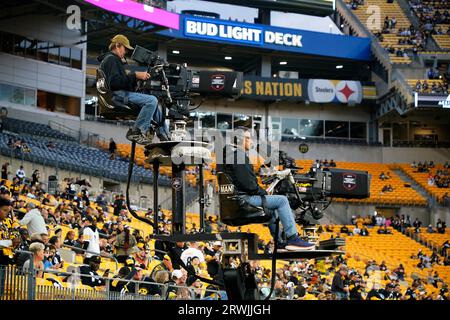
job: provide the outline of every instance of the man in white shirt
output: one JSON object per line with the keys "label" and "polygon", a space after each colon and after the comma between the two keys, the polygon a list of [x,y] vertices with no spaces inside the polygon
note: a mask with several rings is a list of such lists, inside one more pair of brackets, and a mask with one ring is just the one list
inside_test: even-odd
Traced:
{"label": "man in white shirt", "polygon": [[29,202],[26,207],[27,212],[21,221],[19,222],[21,226],[25,225],[27,226],[28,232],[30,235],[35,233],[42,234],[48,234],[44,218],[43,218],[39,209],[37,209],[35,204],[31,202]]}
{"label": "man in white shirt", "polygon": [[189,248],[183,251],[180,257],[182,261],[186,264],[188,263],[189,258],[198,257],[201,263],[205,262],[205,260],[203,252],[198,249],[198,243],[194,242],[190,242],[189,244]]}
{"label": "man in white shirt", "polygon": [[85,253],[85,263],[88,264],[89,258],[96,255],[100,255],[99,235],[98,230],[94,221],[93,217],[89,215],[82,219],[84,220],[83,239],[83,249],[89,251]]}
{"label": "man in white shirt", "polygon": [[19,166],[21,167],[16,171],[16,177],[19,179],[20,183],[21,184],[22,184],[25,177],[26,176],[25,171],[24,172],[23,166]]}

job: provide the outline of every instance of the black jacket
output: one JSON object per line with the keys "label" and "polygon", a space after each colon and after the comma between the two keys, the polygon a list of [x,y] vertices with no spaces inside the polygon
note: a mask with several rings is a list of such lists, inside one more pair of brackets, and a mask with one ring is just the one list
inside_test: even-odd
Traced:
{"label": "black jacket", "polygon": [[268,193],[258,185],[257,179],[249,159],[245,151],[239,147],[229,145],[224,148],[224,155],[223,164],[218,164],[216,169],[229,175],[238,191],[250,195],[265,195]]}
{"label": "black jacket", "polygon": [[100,63],[100,68],[105,74],[107,83],[109,90],[114,91],[121,90],[130,91],[134,91],[137,83],[136,77],[134,73],[127,75],[125,71],[124,64],[120,58],[112,52],[108,52],[99,56],[97,59]]}

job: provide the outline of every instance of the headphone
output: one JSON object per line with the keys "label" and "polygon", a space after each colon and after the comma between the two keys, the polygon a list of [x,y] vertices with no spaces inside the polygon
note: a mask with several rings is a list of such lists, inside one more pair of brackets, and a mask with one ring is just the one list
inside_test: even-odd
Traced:
{"label": "headphone", "polygon": [[235,134],[233,138],[233,142],[234,144],[239,146],[243,144],[245,137],[245,133],[250,131],[250,129],[246,127],[240,126],[236,128],[235,129]]}

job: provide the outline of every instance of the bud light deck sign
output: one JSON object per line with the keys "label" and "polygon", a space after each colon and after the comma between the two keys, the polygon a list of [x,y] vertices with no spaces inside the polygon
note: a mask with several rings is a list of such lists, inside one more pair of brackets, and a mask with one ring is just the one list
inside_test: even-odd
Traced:
{"label": "bud light deck sign", "polygon": [[225,43],[243,46],[257,47],[261,49],[282,51],[325,56],[368,61],[372,60],[371,47],[371,40],[368,38],[363,38],[344,35],[287,28],[258,24],[254,24],[242,22],[236,22],[218,19],[199,17],[188,15],[180,15],[180,30],[174,29],[159,31],[158,34],[172,38],[179,38],[218,43]]}

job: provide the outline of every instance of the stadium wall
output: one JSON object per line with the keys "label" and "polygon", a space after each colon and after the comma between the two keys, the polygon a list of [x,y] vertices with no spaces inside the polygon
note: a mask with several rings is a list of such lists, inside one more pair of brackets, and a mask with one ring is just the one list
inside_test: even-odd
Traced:
{"label": "stadium wall", "polygon": [[296,159],[333,159],[336,161],[363,162],[382,163],[409,163],[427,160],[432,160],[436,163],[443,163],[450,160],[450,149],[440,148],[406,148],[358,146],[326,144],[308,143],[310,149],[306,154],[302,154],[298,149],[300,142],[282,142],[280,148],[288,153],[292,157]]}
{"label": "stadium wall", "polygon": [[[335,224],[351,224],[351,219],[352,215],[364,217],[368,215],[372,215],[378,208],[374,205],[352,205],[348,204],[334,203],[326,210],[322,224],[326,223]],[[396,209],[396,214],[400,215],[410,216],[413,222],[417,217],[422,222],[424,226],[431,224],[435,225],[437,218],[442,218],[449,222],[450,218],[449,212],[434,210],[434,212],[428,208],[424,207],[413,207],[403,206]]]}
{"label": "stadium wall", "polygon": [[26,18],[20,17],[0,20],[0,31],[6,32],[31,39],[41,41],[43,46],[45,41],[57,46],[81,49],[81,69],[42,61],[36,59],[0,52],[0,82],[20,87],[62,95],[79,99],[79,106],[68,106],[71,112],[76,111],[80,116],[71,116],[67,114],[56,112],[49,112],[35,106],[27,105],[18,105],[3,102],[0,104],[10,107],[9,114],[24,119],[31,116],[36,122],[47,123],[50,116],[65,125],[79,129],[79,118],[84,119],[84,108],[86,56],[86,36],[80,35],[80,30],[69,30],[66,24],[67,16],[37,15],[27,15]]}

